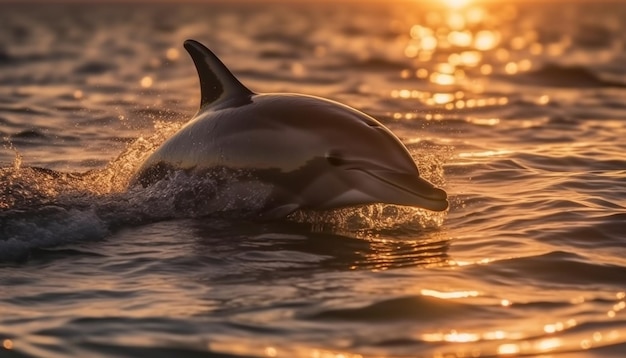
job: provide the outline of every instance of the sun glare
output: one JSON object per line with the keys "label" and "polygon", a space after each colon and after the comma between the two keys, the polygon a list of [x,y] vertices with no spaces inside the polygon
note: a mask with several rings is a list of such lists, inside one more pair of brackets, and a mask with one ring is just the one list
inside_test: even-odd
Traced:
{"label": "sun glare", "polygon": [[444,4],[453,9],[459,9],[465,7],[469,4],[471,0],[441,0]]}

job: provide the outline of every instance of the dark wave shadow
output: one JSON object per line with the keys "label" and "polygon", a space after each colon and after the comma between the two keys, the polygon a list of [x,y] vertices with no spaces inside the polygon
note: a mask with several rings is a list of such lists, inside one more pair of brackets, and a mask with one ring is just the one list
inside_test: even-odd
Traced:
{"label": "dark wave shadow", "polygon": [[626,83],[605,79],[586,67],[580,66],[565,66],[554,64],[547,64],[537,70],[512,78],[512,81],[522,84],[530,84],[540,86],[583,88],[601,88],[605,87],[620,88],[626,88]]}
{"label": "dark wave shadow", "polygon": [[449,260],[448,253],[450,242],[437,232],[432,230],[416,231],[410,235],[400,235],[384,230],[370,230],[351,233],[337,233],[330,230],[320,231],[315,223],[302,223],[286,220],[267,222],[222,219],[221,223],[215,220],[193,220],[192,228],[197,238],[196,247],[203,255],[236,255],[243,260],[259,264],[256,279],[284,277],[306,273],[310,274],[321,271],[370,270],[385,270],[406,267],[446,266]]}

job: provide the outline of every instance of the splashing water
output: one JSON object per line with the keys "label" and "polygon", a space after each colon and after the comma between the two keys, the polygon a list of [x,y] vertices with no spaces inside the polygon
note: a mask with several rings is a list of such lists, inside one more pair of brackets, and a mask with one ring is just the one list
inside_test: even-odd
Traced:
{"label": "splashing water", "polygon": [[[0,181],[6,183],[0,196],[0,238],[0,260],[12,260],[25,258],[31,248],[43,248],[88,240],[98,240],[123,227],[176,218],[191,218],[217,214],[246,217],[261,209],[272,188],[268,185],[253,181],[237,181],[228,173],[213,173],[205,177],[191,176],[183,172],[172,172],[168,178],[146,188],[140,186],[128,187],[129,181],[138,166],[165,140],[180,128],[181,123],[167,123],[157,121],[154,126],[155,132],[152,136],[138,138],[104,168],[81,173],[64,173],[42,168],[21,166],[21,155],[16,151],[13,167],[0,169]],[[439,227],[443,221],[446,213],[431,213],[424,210],[390,205],[376,204],[353,208],[348,208],[324,212],[298,211],[288,219],[311,225],[314,230],[349,233],[364,237],[375,235],[382,230],[398,230],[408,227],[412,230]],[[442,183],[442,161],[432,157],[431,172],[425,174]]]}

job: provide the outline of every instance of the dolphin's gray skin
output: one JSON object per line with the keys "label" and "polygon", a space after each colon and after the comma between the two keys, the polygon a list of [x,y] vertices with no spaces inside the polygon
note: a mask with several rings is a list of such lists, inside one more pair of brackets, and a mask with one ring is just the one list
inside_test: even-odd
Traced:
{"label": "dolphin's gray skin", "polygon": [[270,216],[284,216],[298,209],[329,209],[361,204],[384,203],[419,207],[435,211],[447,210],[448,205],[446,193],[420,177],[417,167],[408,151],[396,136],[374,118],[345,105],[317,97],[295,94],[255,94],[241,84],[212,52],[195,40],[187,40],[184,45],[194,62],[199,75],[201,90],[201,106],[193,119],[162,145],[143,163],[131,180],[131,185],[140,184],[146,187],[165,177],[170,171],[181,170],[200,175],[213,170],[228,170],[270,185],[273,191],[265,207]]}

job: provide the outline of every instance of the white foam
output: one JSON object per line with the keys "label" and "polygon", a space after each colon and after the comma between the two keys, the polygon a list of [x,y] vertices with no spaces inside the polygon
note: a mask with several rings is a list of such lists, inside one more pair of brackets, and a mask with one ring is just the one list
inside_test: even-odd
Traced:
{"label": "white foam", "polygon": [[24,215],[20,218],[14,218],[4,223],[2,232],[7,236],[0,239],[0,261],[15,260],[25,258],[31,249],[38,248],[43,248],[84,241],[101,239],[107,235],[109,231],[106,223],[102,221],[92,209],[87,210],[55,208],[46,207],[42,210],[35,211],[30,215]]}

